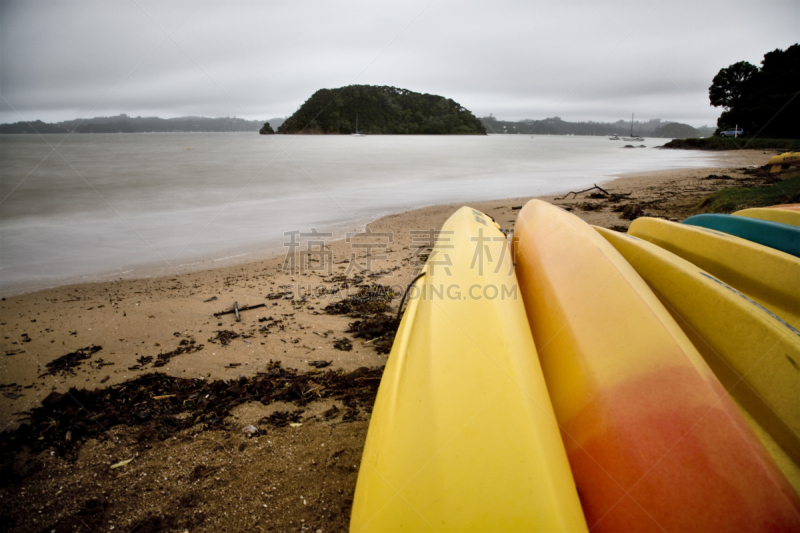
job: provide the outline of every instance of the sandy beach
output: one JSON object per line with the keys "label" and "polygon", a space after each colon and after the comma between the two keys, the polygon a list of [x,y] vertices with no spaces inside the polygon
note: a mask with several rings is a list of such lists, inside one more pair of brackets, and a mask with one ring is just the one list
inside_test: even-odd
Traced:
{"label": "sandy beach", "polygon": [[[281,368],[312,372],[311,362],[331,362],[323,371],[340,369],[354,377],[364,368],[382,367],[388,358],[371,342],[346,330],[357,318],[324,310],[364,284],[378,284],[402,291],[425,256],[425,232],[438,228],[460,204],[434,206],[382,218],[368,225],[369,234],[338,241],[327,239],[310,254],[311,267],[295,272],[286,271],[286,253],[265,260],[210,270],[153,278],[66,286],[1,299],[0,320],[3,330],[0,423],[7,433],[18,428],[28,410],[39,406],[48,395],[116,386],[156,371],[177,378],[242,383],[280,361]],[[127,531],[237,531],[250,530],[345,531],[370,412],[363,405],[347,418],[347,401],[325,398],[305,404],[296,426],[274,427],[260,422],[274,413],[297,409],[281,400],[265,405],[253,399],[235,407],[221,429],[204,430],[194,425],[163,438],[143,435],[141,428],[121,424],[109,427],[104,437],[85,438],[70,454],[31,449],[18,451],[5,465],[16,478],[0,487],[0,513],[13,531],[121,529]],[[703,197],[721,188],[755,180],[743,170],[765,164],[772,153],[748,150],[717,154],[719,167],[624,175],[598,186],[619,197],[616,201],[589,195],[599,191],[543,197],[592,224],[624,231],[634,216],[656,216],[680,221],[693,212]],[[491,216],[505,229],[513,229],[516,212],[529,198],[513,198],[471,204]],[[241,310],[239,322],[234,313],[215,315],[233,309],[234,301]],[[241,431],[247,424],[259,429],[255,437]],[[353,259],[363,268],[370,252],[368,271],[352,267]],[[400,300],[390,296],[389,306],[394,313]],[[131,458],[132,462],[112,470],[109,466]],[[296,251],[307,250],[305,240]]]}

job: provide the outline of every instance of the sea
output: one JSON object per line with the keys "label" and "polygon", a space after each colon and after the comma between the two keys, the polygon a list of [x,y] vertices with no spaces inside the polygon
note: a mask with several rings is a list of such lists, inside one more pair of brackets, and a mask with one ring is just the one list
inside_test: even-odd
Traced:
{"label": "sea", "polygon": [[[643,142],[610,141],[607,137],[517,135],[459,136],[374,136],[260,135],[249,133],[0,135],[0,294],[6,296],[67,284],[171,274],[253,261],[285,250],[292,232],[320,232],[339,237],[385,215],[430,205],[540,195],[591,187],[623,173],[716,165],[709,153],[658,149],[667,139],[647,139]],[[646,148],[622,148],[627,143]]]}

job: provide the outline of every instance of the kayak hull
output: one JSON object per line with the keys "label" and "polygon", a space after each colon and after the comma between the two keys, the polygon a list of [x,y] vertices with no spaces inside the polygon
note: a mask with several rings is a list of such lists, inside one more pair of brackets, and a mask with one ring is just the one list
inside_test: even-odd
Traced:
{"label": "kayak hull", "polygon": [[352,531],[586,531],[586,525],[521,300],[505,237],[488,217],[469,208],[462,208],[447,220],[425,267],[425,275],[415,283],[380,385],[361,462],[350,525]]}
{"label": "kayak hull", "polygon": [[800,204],[790,204],[783,206],[772,206],[768,208],[752,208],[738,211],[732,214],[737,216],[757,219],[786,224],[796,227],[800,227]]}
{"label": "kayak hull", "polygon": [[628,234],[653,243],[681,257],[748,296],[794,327],[800,329],[800,259],[774,249],[714,230],[690,226],[648,217],[642,217],[633,221],[628,230]]}
{"label": "kayak hull", "polygon": [[789,531],[800,527],[800,501],[696,349],[641,278],[607,241],[577,217],[543,202],[532,200],[521,210],[515,229],[515,256],[521,292],[588,524],[593,531]]}
{"label": "kayak hull", "polygon": [[[655,245],[632,236],[602,228],[595,228],[634,268],[665,305],[724,386],[785,453],[771,455],[796,491],[800,492],[800,416],[800,404],[795,397],[800,388],[800,374],[793,366],[792,361],[800,361],[800,332],[738,291],[685,260]],[[765,442],[767,449],[772,449],[772,442]]]}
{"label": "kayak hull", "polygon": [[684,224],[712,229],[732,235],[787,253],[796,257],[800,257],[800,228],[787,224],[749,217],[720,214],[703,214],[690,217],[684,220]]}

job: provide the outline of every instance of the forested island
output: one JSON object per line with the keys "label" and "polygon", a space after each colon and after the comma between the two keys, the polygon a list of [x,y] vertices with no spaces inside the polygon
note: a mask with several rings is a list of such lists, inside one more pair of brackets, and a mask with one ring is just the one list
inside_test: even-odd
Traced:
{"label": "forested island", "polygon": [[437,95],[417,93],[409,90],[386,86],[353,85],[341,88],[318,90],[290,117],[277,129],[277,133],[296,134],[351,134],[356,132],[371,134],[486,134],[486,129],[479,119],[468,110],[453,100]]}
{"label": "forested island", "polygon": [[[159,132],[163,133],[172,132],[257,132],[263,126],[263,121],[255,120],[250,121],[234,117],[215,118],[197,117],[191,116],[166,119],[155,117],[131,117],[125,114],[121,114],[117,116],[105,117],[96,117],[89,119],[76,119],[54,123],[45,123],[40,120],[7,124],[0,124],[0,134],[27,134],[78,133],[142,133]],[[273,127],[279,126],[283,119],[278,118],[269,120]]]}

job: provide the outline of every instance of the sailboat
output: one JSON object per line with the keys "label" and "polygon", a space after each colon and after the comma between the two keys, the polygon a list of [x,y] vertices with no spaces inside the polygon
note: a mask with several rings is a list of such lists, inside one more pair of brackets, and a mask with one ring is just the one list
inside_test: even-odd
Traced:
{"label": "sailboat", "polygon": [[644,137],[634,136],[633,133],[633,129],[634,115],[632,112],[631,127],[631,136],[627,138],[623,138],[622,140],[627,141],[644,141]]}
{"label": "sailboat", "polygon": [[356,125],[356,131],[353,133],[351,133],[351,136],[357,136],[362,137],[360,136],[365,136],[365,134],[361,133],[358,128],[358,114],[357,112]]}

